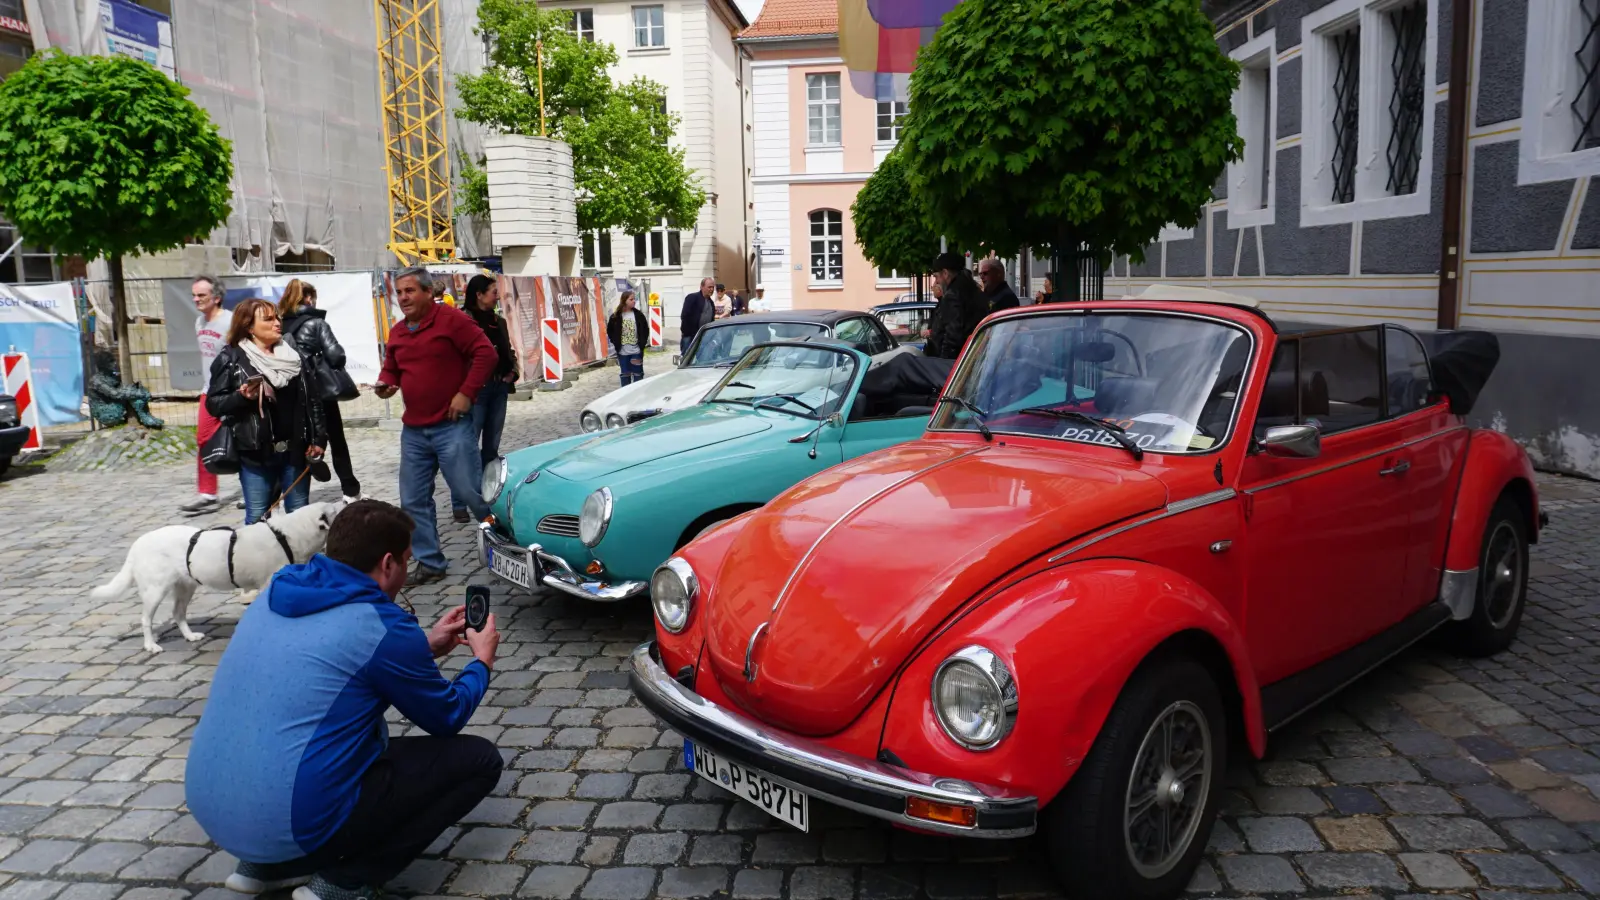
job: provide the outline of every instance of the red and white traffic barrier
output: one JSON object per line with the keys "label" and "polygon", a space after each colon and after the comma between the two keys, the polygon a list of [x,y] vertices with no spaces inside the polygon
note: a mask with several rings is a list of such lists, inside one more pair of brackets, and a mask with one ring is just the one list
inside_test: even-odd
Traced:
{"label": "red and white traffic barrier", "polygon": [[543,369],[543,380],[547,383],[561,382],[564,376],[563,372],[561,342],[561,326],[558,318],[543,318],[541,322]]}
{"label": "red and white traffic barrier", "polygon": [[31,368],[27,355],[23,353],[10,352],[3,355],[3,376],[4,391],[15,398],[21,424],[31,429],[29,436],[21,450],[38,450],[42,448],[42,435],[31,375]]}
{"label": "red and white traffic barrier", "polygon": [[649,347],[654,348],[660,348],[664,345],[663,330],[663,315],[661,307],[653,305],[648,308],[649,333]]}

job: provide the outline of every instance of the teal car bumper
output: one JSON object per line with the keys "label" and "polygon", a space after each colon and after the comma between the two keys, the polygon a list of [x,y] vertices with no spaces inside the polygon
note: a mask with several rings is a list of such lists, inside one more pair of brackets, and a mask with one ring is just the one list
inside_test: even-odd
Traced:
{"label": "teal car bumper", "polygon": [[486,522],[479,525],[478,544],[481,564],[502,581],[531,590],[541,585],[590,601],[616,602],[644,594],[648,589],[648,581],[607,582],[576,571],[566,560],[545,551],[538,543],[523,546],[497,532],[491,523]]}

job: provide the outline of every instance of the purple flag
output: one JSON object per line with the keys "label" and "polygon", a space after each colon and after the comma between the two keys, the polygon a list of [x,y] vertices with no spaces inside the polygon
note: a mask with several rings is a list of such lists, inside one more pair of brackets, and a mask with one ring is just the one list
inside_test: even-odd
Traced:
{"label": "purple flag", "polygon": [[944,16],[958,4],[959,0],[867,0],[869,11],[873,19],[883,28],[931,28],[940,25]]}

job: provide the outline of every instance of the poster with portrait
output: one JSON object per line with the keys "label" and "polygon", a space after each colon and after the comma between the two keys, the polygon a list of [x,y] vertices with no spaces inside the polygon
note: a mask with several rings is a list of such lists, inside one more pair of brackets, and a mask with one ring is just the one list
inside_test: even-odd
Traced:
{"label": "poster with portrait", "polygon": [[519,381],[525,382],[537,379],[541,374],[540,327],[541,312],[534,285],[542,279],[535,277],[502,275],[498,278],[501,298],[501,310],[507,321],[509,335],[519,367]]}
{"label": "poster with portrait", "polygon": [[564,366],[581,366],[604,360],[608,356],[604,334],[604,299],[598,278],[588,278],[551,276],[539,280],[535,286],[539,294],[539,306],[544,316],[559,320],[564,341]]}

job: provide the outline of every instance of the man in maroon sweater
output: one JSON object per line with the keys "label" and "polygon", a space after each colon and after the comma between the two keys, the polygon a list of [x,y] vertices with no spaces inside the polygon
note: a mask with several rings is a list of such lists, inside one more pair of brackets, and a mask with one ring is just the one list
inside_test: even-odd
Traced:
{"label": "man in maroon sweater", "polygon": [[481,328],[462,312],[433,302],[431,277],[425,269],[411,267],[398,274],[395,285],[404,320],[396,324],[389,335],[383,367],[374,393],[385,400],[400,390],[405,406],[401,439],[400,504],[416,523],[410,542],[417,567],[407,584],[425,584],[443,579],[449,562],[440,549],[434,496],[436,476],[441,470],[454,496],[464,498],[473,516],[480,521],[489,513],[481,498],[482,465],[471,422],[471,411],[478,392],[486,384],[498,360],[496,350]]}

